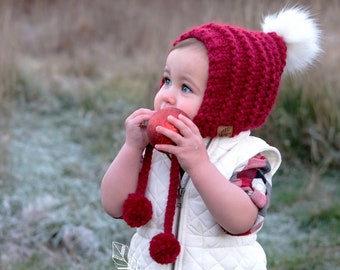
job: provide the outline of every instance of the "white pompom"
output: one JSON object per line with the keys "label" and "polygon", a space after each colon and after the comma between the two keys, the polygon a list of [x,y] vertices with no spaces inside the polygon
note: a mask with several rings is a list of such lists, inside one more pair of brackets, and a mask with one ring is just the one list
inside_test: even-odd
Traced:
{"label": "white pompom", "polygon": [[285,71],[290,73],[304,69],[313,62],[321,51],[320,44],[320,36],[321,32],[314,19],[311,18],[309,12],[295,6],[294,8],[286,9],[276,14],[265,17],[262,24],[262,28],[264,33],[274,32],[283,38],[287,46],[287,55]]}

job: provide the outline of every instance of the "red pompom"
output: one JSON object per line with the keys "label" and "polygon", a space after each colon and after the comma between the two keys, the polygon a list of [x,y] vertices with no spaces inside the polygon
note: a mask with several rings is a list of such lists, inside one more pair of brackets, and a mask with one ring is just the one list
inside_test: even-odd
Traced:
{"label": "red pompom", "polygon": [[180,244],[173,234],[169,233],[160,233],[152,238],[149,249],[150,255],[157,263],[161,264],[165,264],[174,263],[177,257],[180,252]]}
{"label": "red pompom", "polygon": [[122,217],[129,226],[134,227],[139,227],[146,224],[151,218],[152,216],[152,205],[150,201],[143,195],[142,195],[135,193],[131,193],[125,201],[123,205],[122,212]]}

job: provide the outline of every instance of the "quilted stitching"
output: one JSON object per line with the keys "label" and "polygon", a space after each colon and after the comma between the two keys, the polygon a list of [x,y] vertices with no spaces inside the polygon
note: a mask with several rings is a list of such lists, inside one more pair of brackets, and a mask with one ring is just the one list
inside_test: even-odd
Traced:
{"label": "quilted stitching", "polygon": [[[256,235],[240,236],[242,237],[226,235],[214,221],[198,193],[191,182],[189,181],[185,195],[181,218],[181,226],[179,240],[182,246],[180,257],[181,262],[177,264],[175,269],[192,270],[198,269],[207,270],[218,270],[222,269],[233,270],[262,270],[266,269],[266,262],[265,255],[262,248],[256,241]],[[170,161],[167,156],[155,151],[153,160],[158,162],[153,163],[152,174],[146,194],[152,202],[154,213],[153,219],[144,226],[137,230],[138,233],[133,238],[130,251],[132,255],[138,254],[137,260],[142,269],[152,269],[161,270],[171,269],[170,265],[160,265],[156,263],[150,258],[149,253],[144,251],[149,250],[149,241],[153,236],[163,230],[164,213],[167,197],[169,181],[168,173],[170,165]],[[224,168],[226,163],[218,156],[229,151],[220,143],[215,143],[209,152],[217,162],[217,166],[224,174],[230,176],[235,164],[241,160],[234,161],[232,157],[228,157],[228,165],[232,164],[231,168]],[[259,142],[254,151],[273,149]],[[251,151],[243,151],[250,155]],[[191,200],[187,200],[189,196]],[[235,242],[238,243],[235,247]]]}

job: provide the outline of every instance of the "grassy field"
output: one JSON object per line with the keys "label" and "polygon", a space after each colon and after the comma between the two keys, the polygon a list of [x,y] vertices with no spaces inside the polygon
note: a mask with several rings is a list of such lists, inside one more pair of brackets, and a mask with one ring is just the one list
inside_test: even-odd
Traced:
{"label": "grassy field", "polygon": [[[115,269],[111,257],[111,241],[127,243],[132,233],[122,222],[111,219],[101,210],[99,188],[102,176],[124,140],[124,118],[140,106],[149,107],[160,80],[164,59],[173,39],[186,28],[211,20],[225,21],[257,29],[262,15],[284,6],[292,1],[218,1],[213,5],[200,1],[119,0],[114,2],[106,0],[72,0],[68,1],[44,0],[0,0],[0,260],[0,270],[61,269]],[[321,1],[313,0],[297,2],[309,5],[323,30],[323,55],[309,73],[283,80],[277,106],[265,126],[254,132],[281,150],[284,160],[282,167],[274,181],[272,204],[264,227],[258,236],[268,255],[269,269],[279,270],[296,269],[338,269],[340,262],[340,183],[340,83],[338,76],[340,56],[338,27],[339,23],[340,1]]]}

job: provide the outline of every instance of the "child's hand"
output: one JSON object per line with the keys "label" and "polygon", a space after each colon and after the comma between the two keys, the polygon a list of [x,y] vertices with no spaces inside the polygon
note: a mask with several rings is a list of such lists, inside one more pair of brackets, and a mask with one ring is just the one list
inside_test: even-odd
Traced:
{"label": "child's hand", "polygon": [[201,135],[197,126],[188,118],[181,114],[178,117],[178,119],[172,116],[168,116],[168,121],[172,124],[179,130],[180,134],[173,131],[160,126],[156,127],[156,131],[164,135],[172,140],[176,145],[160,144],[156,145],[155,148],[160,151],[167,152],[176,155],[179,162],[181,166],[185,171],[189,173],[195,166],[204,166],[203,164],[206,162],[210,162],[206,149],[204,141]]}
{"label": "child's hand", "polygon": [[128,145],[137,149],[144,150],[144,149],[149,142],[149,140],[146,131],[146,127],[144,123],[149,120],[154,113],[154,111],[147,109],[143,109],[143,108],[137,110],[130,115],[125,121],[126,137],[125,143]]}

